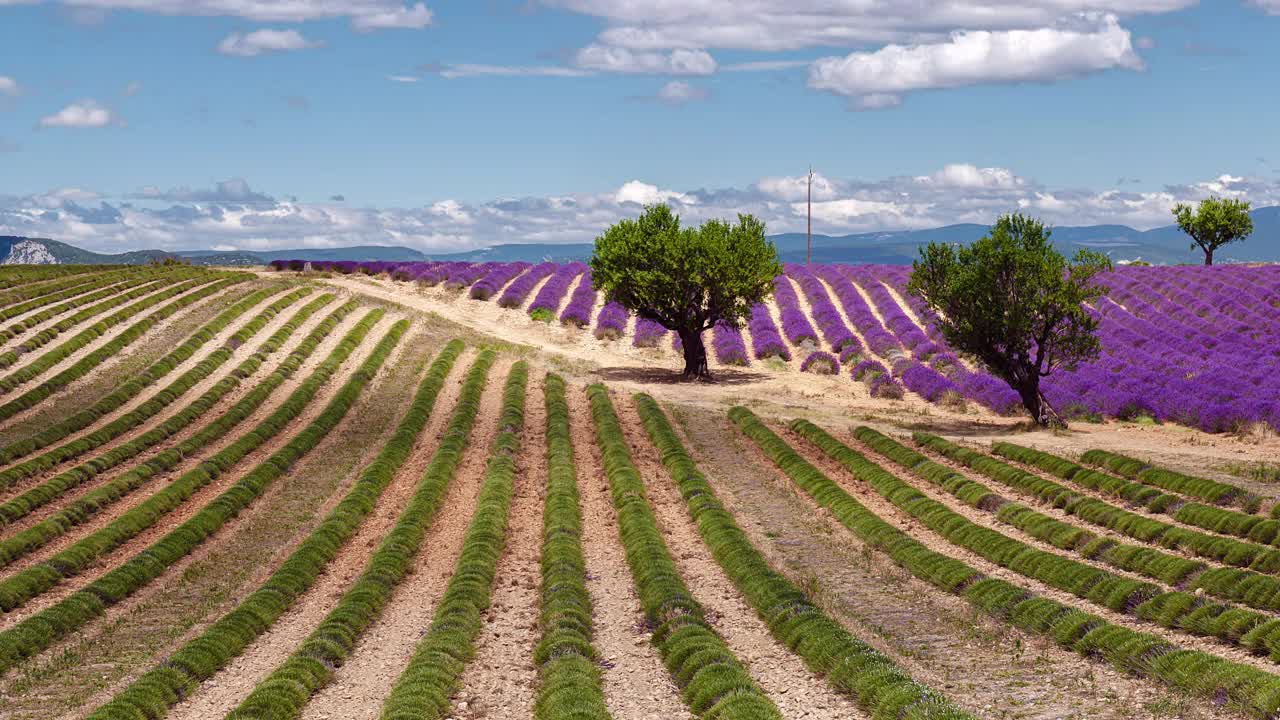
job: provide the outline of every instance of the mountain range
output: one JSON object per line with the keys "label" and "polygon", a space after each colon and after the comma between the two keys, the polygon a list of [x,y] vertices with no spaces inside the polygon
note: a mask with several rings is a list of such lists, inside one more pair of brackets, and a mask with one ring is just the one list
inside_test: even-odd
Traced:
{"label": "mountain range", "polygon": [[[591,243],[557,244],[502,244],[462,253],[430,254],[402,246],[361,246],[319,249],[292,249],[264,252],[195,250],[169,252],[149,249],[118,254],[99,254],[51,239],[0,236],[1,264],[40,263],[138,264],[174,256],[199,265],[256,266],[280,259],[412,262],[424,260],[565,262],[590,258]],[[1082,247],[1105,252],[1118,262],[1141,260],[1157,264],[1199,263],[1203,255],[1191,248],[1191,240],[1174,225],[1143,231],[1121,225],[1053,227],[1052,240],[1067,255]],[[966,243],[987,234],[990,227],[976,224],[955,224],[934,229],[864,233],[839,236],[813,235],[812,258],[814,262],[909,264],[917,255],[917,248],[930,242]],[[1280,262],[1280,205],[1253,210],[1254,232],[1248,239],[1217,251],[1214,262]],[[771,236],[783,261],[804,262],[806,253],[806,234],[786,233]]]}

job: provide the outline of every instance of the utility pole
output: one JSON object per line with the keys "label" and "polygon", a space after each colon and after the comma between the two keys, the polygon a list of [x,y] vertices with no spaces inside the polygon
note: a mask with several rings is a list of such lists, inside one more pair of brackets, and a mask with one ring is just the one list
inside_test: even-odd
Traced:
{"label": "utility pole", "polygon": [[808,174],[807,197],[808,215],[807,238],[806,264],[811,264],[812,230],[812,192],[813,170],[811,165]]}

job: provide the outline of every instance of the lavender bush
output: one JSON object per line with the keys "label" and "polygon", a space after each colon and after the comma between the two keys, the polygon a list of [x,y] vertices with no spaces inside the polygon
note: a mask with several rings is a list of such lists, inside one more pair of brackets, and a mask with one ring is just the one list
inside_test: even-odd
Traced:
{"label": "lavender bush", "polygon": [[723,365],[746,366],[750,364],[744,339],[739,329],[730,326],[723,323],[717,323],[713,328],[713,336],[712,340],[713,350],[718,363]]}
{"label": "lavender bush", "polygon": [[824,351],[815,351],[806,357],[800,367],[801,371],[824,375],[834,375],[839,374],[840,364],[838,359],[833,355]]}
{"label": "lavender bush", "polygon": [[601,309],[596,319],[595,336],[601,339],[614,340],[622,337],[625,333],[629,318],[629,314],[623,306],[615,302],[608,302]]}
{"label": "lavender bush", "polygon": [[748,324],[756,359],[761,360],[776,358],[789,362],[792,358],[790,351],[780,335],[777,327],[767,307],[763,303],[754,305]]}
{"label": "lavender bush", "polygon": [[517,308],[521,306],[535,287],[559,268],[558,263],[544,262],[530,268],[514,280],[503,293],[498,301],[498,305],[505,308]]}
{"label": "lavender bush", "polygon": [[591,271],[587,267],[568,304],[560,317],[560,321],[564,324],[585,327],[590,324],[590,315],[596,300],[596,292],[591,280]]}
{"label": "lavender bush", "polygon": [[658,347],[669,331],[666,327],[655,321],[642,318],[637,318],[633,342],[633,346],[641,348],[654,348]]}
{"label": "lavender bush", "polygon": [[529,268],[529,264],[524,262],[494,264],[483,276],[472,285],[469,295],[472,299],[488,300],[514,278]]}

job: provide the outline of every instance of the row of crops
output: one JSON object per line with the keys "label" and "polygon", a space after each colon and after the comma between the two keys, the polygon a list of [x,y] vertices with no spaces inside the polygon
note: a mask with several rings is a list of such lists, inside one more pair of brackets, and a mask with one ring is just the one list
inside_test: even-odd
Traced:
{"label": "row of crops", "polygon": [[[1102,357],[1071,372],[1059,371],[1044,381],[1044,394],[1068,417],[1152,418],[1220,432],[1258,423],[1280,427],[1280,267],[1124,267],[1102,277],[1110,295],[1089,311],[1101,319]],[[711,332],[712,359],[721,366],[791,367],[806,372],[847,375],[875,397],[898,400],[908,391],[933,403],[957,406],[972,403],[1003,415],[1021,412],[1021,400],[1010,387],[949,349],[936,326],[937,317],[922,301],[905,292],[911,269],[904,266],[786,265],[771,301],[756,306],[744,328],[717,326]],[[585,264],[424,262],[406,264],[278,261],[276,269],[313,269],[345,274],[379,274],[524,311],[535,319],[588,328],[601,340],[629,340],[636,347],[667,347],[679,351],[679,338],[656,322],[632,317],[623,307],[601,300]]]}

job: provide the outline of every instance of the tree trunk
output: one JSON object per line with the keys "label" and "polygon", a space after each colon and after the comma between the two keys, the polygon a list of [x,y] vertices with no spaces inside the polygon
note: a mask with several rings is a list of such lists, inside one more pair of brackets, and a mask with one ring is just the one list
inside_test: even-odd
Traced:
{"label": "tree trunk", "polygon": [[1204,266],[1213,266],[1213,249],[1207,249],[1204,251],[1205,255],[1205,259]]}
{"label": "tree trunk", "polygon": [[1066,428],[1067,424],[1056,412],[1043,396],[1039,389],[1039,375],[1021,382],[1015,387],[1025,407],[1036,424],[1042,427],[1049,427]]}
{"label": "tree trunk", "polygon": [[706,351],[703,339],[702,333],[686,330],[678,331],[683,347],[685,366],[683,377],[687,380],[712,379],[708,368]]}

